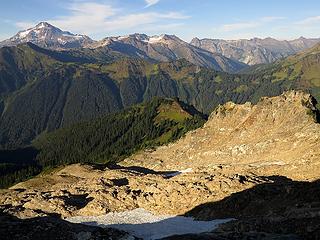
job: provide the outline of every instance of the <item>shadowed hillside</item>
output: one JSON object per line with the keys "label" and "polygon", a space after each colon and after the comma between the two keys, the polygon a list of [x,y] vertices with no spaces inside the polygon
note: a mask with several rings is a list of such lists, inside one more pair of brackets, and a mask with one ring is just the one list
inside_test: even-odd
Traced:
{"label": "shadowed hillside", "polygon": [[43,134],[35,140],[31,147],[13,150],[4,150],[0,151],[0,187],[6,187],[35,175],[43,170],[47,171],[55,167],[75,163],[88,163],[103,164],[120,161],[131,154],[142,149],[149,148],[168,143],[178,139],[187,132],[203,125],[206,117],[192,107],[178,101],[167,99],[155,99],[147,103],[134,106],[118,113],[109,115],[90,121],[84,122],[61,129],[48,134]]}
{"label": "shadowed hillside", "polygon": [[318,98],[316,78],[306,85],[295,75],[289,79],[277,79],[278,74],[273,75],[273,70],[252,72],[251,74],[230,74],[199,67],[190,63],[183,59],[167,63],[151,63],[140,59],[119,57],[110,50],[102,49],[89,49],[58,52],[43,49],[31,44],[26,44],[15,47],[5,47],[0,49],[0,148],[5,149],[12,149],[24,147],[43,132],[49,132],[62,127],[66,127],[78,122],[91,120],[109,113],[113,113],[145,101],[149,101],[155,96],[172,98],[176,97],[189,104],[195,106],[198,110],[207,114],[213,111],[217,105],[230,101],[237,103],[243,103],[247,101],[256,102],[263,96],[274,96],[290,89],[302,89],[314,92]]}

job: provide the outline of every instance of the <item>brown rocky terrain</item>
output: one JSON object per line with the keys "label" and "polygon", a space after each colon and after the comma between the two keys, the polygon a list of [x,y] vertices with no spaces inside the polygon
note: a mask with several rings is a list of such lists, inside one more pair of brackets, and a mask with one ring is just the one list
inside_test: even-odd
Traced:
{"label": "brown rocky terrain", "polygon": [[134,156],[131,160],[127,160],[126,164],[134,164],[161,170],[193,168],[195,173],[199,170],[209,170],[218,169],[218,173],[232,173],[243,174],[250,173],[260,176],[282,175],[297,180],[318,180],[319,158],[319,127],[314,118],[316,113],[315,101],[310,95],[292,91],[277,97],[261,99],[256,106],[249,103],[238,105],[230,102],[217,108],[211,115],[204,127],[188,134],[185,138],[169,146],[162,147],[151,153],[144,153]]}
{"label": "brown rocky terrain", "polygon": [[[211,115],[204,127],[188,133],[185,137],[173,144],[138,153],[122,162],[104,169],[97,166],[72,165],[18,184],[0,193],[0,207],[2,212],[21,218],[39,217],[57,213],[63,217],[78,216],[96,216],[109,212],[143,208],[155,213],[179,215],[184,214],[203,220],[219,218],[234,218],[238,220],[223,225],[219,228],[220,233],[210,233],[205,236],[187,236],[183,239],[215,239],[218,235],[227,237],[218,239],[240,239],[233,233],[254,232],[267,236],[260,239],[267,239],[270,233],[276,239],[277,234],[293,239],[308,235],[319,238],[320,196],[318,180],[320,176],[320,135],[319,114],[315,106],[315,98],[302,92],[291,91],[276,97],[261,99],[256,106],[249,103],[241,105],[230,103],[218,107]],[[280,230],[269,226],[283,226]],[[295,222],[300,227],[293,228]],[[232,231],[232,235],[222,235]],[[241,235],[244,239],[250,235]]]}

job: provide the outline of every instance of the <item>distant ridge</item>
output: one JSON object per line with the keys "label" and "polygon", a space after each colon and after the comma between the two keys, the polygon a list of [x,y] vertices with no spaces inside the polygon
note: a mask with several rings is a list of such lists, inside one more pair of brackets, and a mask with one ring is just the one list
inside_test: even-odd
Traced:
{"label": "distant ridge", "polygon": [[98,49],[105,48],[109,51],[113,51],[131,57],[135,57],[153,61],[171,61],[184,58],[190,62],[199,66],[208,67],[220,71],[237,72],[243,69],[248,65],[252,65],[264,63],[271,63],[275,61],[294,54],[311,47],[320,42],[320,38],[309,39],[302,37],[289,41],[281,41],[269,37],[264,39],[257,38],[234,40],[212,39],[207,38],[203,39],[195,38],[189,43],[186,42],[174,35],[163,34],[153,36],[137,33],[123,36],[111,37],[107,37],[96,42],[86,35],[74,34],[67,31],[63,31],[47,22],[41,22],[35,26],[26,30],[22,30],[12,37],[4,41],[0,42],[0,47],[5,46],[13,46],[24,43],[30,42],[44,48],[49,48],[55,50],[64,50],[78,48]]}
{"label": "distant ridge", "polygon": [[249,40],[245,39],[235,40],[209,39],[201,39],[196,38],[192,39],[191,44],[195,46],[203,49],[213,53],[219,53],[229,58],[237,60],[246,64],[251,65],[266,63],[271,63],[275,61],[297,53],[301,51],[311,47],[320,42],[320,38],[309,39],[302,37],[294,40],[288,41],[284,40],[284,41],[277,40],[269,37],[264,39],[254,38]]}

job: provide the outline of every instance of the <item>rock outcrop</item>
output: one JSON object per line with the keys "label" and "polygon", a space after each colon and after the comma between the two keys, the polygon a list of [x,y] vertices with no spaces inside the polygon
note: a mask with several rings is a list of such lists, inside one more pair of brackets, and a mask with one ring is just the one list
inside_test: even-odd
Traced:
{"label": "rock outcrop", "polygon": [[[72,165],[16,185],[7,190],[2,190],[0,196],[0,211],[23,218],[53,214],[59,214],[63,217],[101,215],[111,211],[121,211],[139,208],[144,208],[155,213],[164,214],[186,214],[202,219],[234,217],[241,220],[261,222],[272,221],[269,219],[286,220],[291,213],[294,219],[298,222],[302,219],[309,219],[311,228],[319,219],[320,198],[306,198],[298,192],[303,188],[297,182],[305,182],[305,189],[309,187],[308,183],[320,179],[320,133],[319,116],[315,100],[311,95],[302,92],[290,91],[277,97],[263,98],[255,105],[248,103],[241,105],[230,103],[220,106],[212,113],[207,123],[201,128],[189,133],[183,138],[175,143],[157,149],[141,152],[116,165],[103,169],[91,166],[79,165]],[[229,204],[220,204],[222,211],[216,212],[209,203],[222,202],[236,193],[251,197],[244,197],[239,200],[243,204],[252,204],[252,208],[241,211],[241,204],[233,200]],[[276,198],[282,203],[272,208],[264,208],[265,211],[259,211],[261,205]],[[311,189],[318,189],[314,185],[306,194],[318,196],[319,192]],[[246,228],[249,223],[242,221],[243,231],[253,231],[258,229]],[[233,225],[224,229],[242,232]],[[280,196],[290,196],[294,200],[287,202]],[[286,204],[285,215],[278,215]],[[290,227],[279,233],[290,234]],[[261,220],[257,220],[260,215],[271,218]],[[303,208],[297,209],[296,204],[304,203]],[[260,186],[276,186],[269,188]],[[294,189],[291,195],[289,189]],[[297,183],[297,189],[293,183]],[[263,232],[262,228],[257,232]],[[253,226],[264,226],[257,224]],[[260,196],[270,196],[265,198]]]}

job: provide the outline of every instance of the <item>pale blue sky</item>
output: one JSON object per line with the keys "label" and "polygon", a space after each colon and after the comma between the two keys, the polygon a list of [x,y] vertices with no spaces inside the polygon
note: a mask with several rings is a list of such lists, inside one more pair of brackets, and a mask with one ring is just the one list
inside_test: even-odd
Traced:
{"label": "pale blue sky", "polygon": [[234,0],[116,0],[94,0],[90,1],[84,0],[0,0],[0,40],[10,37],[20,30],[31,27],[41,21],[46,21],[62,29],[77,33],[87,34],[94,39],[99,39],[109,36],[124,35],[137,32],[152,35],[165,33],[174,34],[187,41],[196,36],[202,38],[216,38],[233,39],[259,37],[273,37],[279,39],[293,39],[301,36],[310,37],[320,37],[320,0],[314,0]]}

